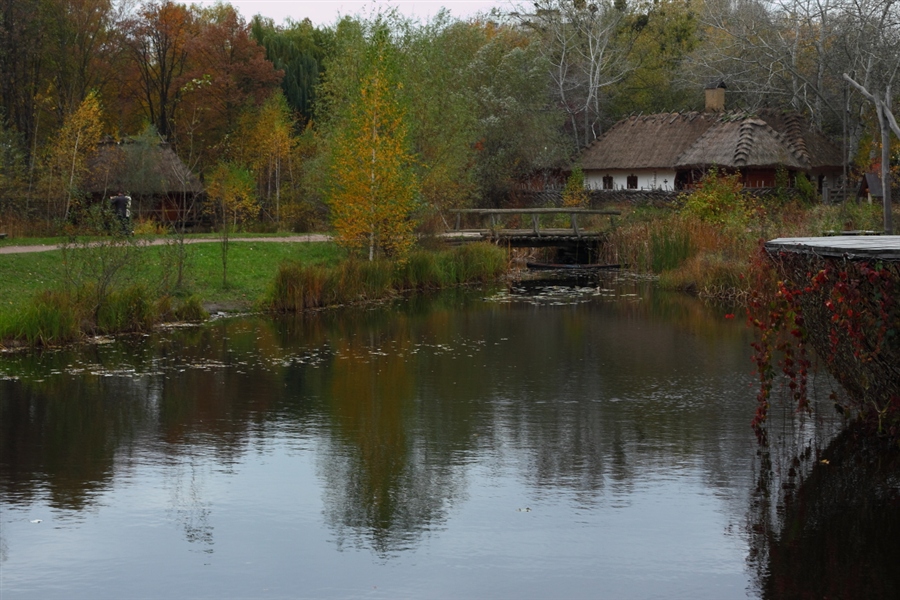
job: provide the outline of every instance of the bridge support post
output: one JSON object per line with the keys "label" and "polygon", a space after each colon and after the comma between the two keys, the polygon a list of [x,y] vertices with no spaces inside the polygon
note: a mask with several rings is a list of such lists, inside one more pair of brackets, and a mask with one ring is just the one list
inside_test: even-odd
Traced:
{"label": "bridge support post", "polygon": [[580,239],[581,235],[577,222],[577,213],[570,213],[571,223],[574,234]]}

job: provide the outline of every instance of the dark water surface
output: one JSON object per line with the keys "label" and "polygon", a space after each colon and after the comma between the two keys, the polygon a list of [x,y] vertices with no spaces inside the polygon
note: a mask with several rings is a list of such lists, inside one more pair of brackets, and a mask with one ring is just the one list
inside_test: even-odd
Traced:
{"label": "dark water surface", "polygon": [[[770,558],[782,508],[759,487],[780,462],[761,459],[750,424],[755,394],[748,335],[741,316],[733,319],[688,297],[664,294],[639,281],[613,278],[566,287],[531,283],[508,290],[457,291],[385,307],[276,320],[260,317],[224,319],[199,327],[169,329],[151,336],[62,351],[0,357],[0,525],[0,596],[5,600],[24,598],[736,598],[772,596]],[[787,446],[798,449],[829,436],[812,418],[801,428],[791,418]]]}

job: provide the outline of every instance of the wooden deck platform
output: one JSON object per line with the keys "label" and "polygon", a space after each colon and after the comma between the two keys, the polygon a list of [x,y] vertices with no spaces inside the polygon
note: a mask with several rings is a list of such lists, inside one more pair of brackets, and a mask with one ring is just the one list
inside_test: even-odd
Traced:
{"label": "wooden deck platform", "polygon": [[839,236],[792,238],[778,238],[765,243],[766,249],[771,252],[776,252],[780,251],[805,253],[828,257],[845,257],[852,260],[877,260],[900,261],[900,235],[882,236],[843,235]]}

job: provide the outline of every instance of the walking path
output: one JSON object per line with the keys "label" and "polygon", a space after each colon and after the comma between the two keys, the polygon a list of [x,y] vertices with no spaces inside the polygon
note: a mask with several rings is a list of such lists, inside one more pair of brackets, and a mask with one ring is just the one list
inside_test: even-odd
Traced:
{"label": "walking path", "polygon": [[[297,243],[324,242],[332,240],[331,236],[324,234],[304,234],[281,237],[229,237],[229,242],[264,242]],[[11,254],[44,252],[62,249],[60,245],[15,245],[0,247],[0,254]],[[221,242],[221,238],[185,238],[184,242],[188,244],[205,243],[216,243]],[[145,241],[148,245],[159,246],[171,241],[173,239],[160,237]]]}

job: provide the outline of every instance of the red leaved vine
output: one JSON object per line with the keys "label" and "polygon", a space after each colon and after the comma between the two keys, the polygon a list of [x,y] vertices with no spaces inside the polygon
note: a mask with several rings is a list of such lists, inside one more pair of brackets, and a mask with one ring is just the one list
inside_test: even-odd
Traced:
{"label": "red leaved vine", "polygon": [[761,245],[753,263],[754,294],[747,312],[749,325],[757,330],[753,356],[759,380],[756,412],[752,424],[760,441],[765,439],[765,425],[776,378],[784,382],[790,399],[799,411],[808,408],[808,377],[810,365],[808,349],[811,345],[832,374],[847,392],[849,398],[839,409],[869,424],[873,431],[897,436],[900,431],[900,270],[897,263],[871,262],[787,252],[771,254]]}

